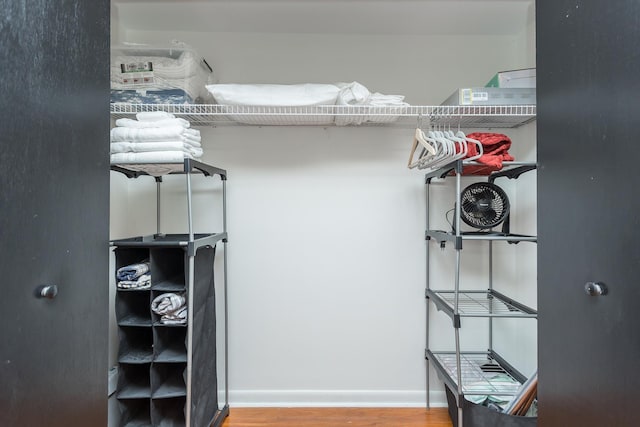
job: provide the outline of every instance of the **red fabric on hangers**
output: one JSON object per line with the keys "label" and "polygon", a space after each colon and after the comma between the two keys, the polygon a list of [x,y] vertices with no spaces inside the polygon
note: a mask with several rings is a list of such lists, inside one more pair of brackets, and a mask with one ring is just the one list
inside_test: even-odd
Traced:
{"label": "red fabric on hangers", "polygon": [[[469,138],[480,141],[483,147],[483,155],[475,161],[486,166],[465,166],[463,170],[463,174],[474,175],[488,175],[495,171],[501,170],[503,166],[503,161],[513,161],[514,157],[507,152],[511,145],[511,141],[509,137],[503,134],[495,133],[477,132],[466,135]],[[474,144],[468,144],[468,152],[467,157],[473,157],[478,155],[478,147]]]}

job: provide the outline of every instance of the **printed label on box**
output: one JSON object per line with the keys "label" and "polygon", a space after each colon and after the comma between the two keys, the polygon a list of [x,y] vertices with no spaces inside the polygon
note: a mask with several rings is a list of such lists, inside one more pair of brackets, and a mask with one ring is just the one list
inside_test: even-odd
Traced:
{"label": "printed label on box", "polygon": [[489,100],[489,96],[488,92],[475,92],[471,89],[462,89],[460,92],[460,105],[470,105],[476,102],[485,102]]}
{"label": "printed label on box", "polygon": [[121,73],[130,73],[149,72],[153,72],[153,66],[152,62],[133,62],[129,63],[120,63]]}

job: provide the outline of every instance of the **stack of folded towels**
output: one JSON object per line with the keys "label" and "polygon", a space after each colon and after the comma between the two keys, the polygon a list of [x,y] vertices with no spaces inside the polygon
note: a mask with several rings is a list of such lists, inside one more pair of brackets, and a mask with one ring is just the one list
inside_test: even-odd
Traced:
{"label": "stack of folded towels", "polygon": [[111,130],[110,138],[111,142],[111,164],[170,163],[181,163],[186,158],[192,159],[201,157],[203,153],[200,132],[190,128],[190,122],[181,118],[176,118],[173,114],[160,111],[136,113],[137,120],[125,118],[116,120],[116,127]]}
{"label": "stack of folded towels", "polygon": [[149,273],[149,262],[142,262],[129,265],[119,268],[116,273],[117,283],[117,287],[121,289],[149,289],[151,286],[151,277]]}
{"label": "stack of folded towels", "polygon": [[183,294],[169,293],[164,293],[153,299],[151,307],[153,312],[161,316],[160,321],[163,324],[185,324],[187,321],[187,314],[186,299]]}

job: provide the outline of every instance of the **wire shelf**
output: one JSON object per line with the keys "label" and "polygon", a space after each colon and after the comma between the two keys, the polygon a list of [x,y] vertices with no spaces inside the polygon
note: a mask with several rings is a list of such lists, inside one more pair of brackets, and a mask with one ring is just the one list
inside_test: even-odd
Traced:
{"label": "wire shelf", "polygon": [[[536,318],[536,311],[511,299],[500,293],[492,290],[468,290],[459,292],[458,309],[459,315],[463,317],[512,317]],[[437,307],[445,311],[450,316],[454,316],[455,300],[455,291],[440,291],[428,290],[428,297],[432,298]]]}
{"label": "wire shelf", "polygon": [[[524,377],[509,367],[503,365],[504,361],[492,352],[462,352],[460,356],[460,360],[462,379],[462,391],[464,395],[475,396],[483,395],[502,396],[512,396],[518,393]],[[440,375],[444,375],[443,380],[451,386],[453,390],[457,390],[457,375],[456,356],[455,352],[434,352],[428,351],[429,357],[436,367]]]}
{"label": "wire shelf", "polygon": [[111,103],[111,114],[114,119],[129,117],[139,112],[156,111],[166,111],[189,121],[195,126],[211,126],[235,124],[256,125],[308,125],[312,126],[347,125],[385,125],[416,126],[417,119],[424,120],[423,127],[429,122],[435,125],[490,128],[508,128],[517,127],[535,119],[536,105],[470,106],[356,106],[330,105],[299,107],[283,106],[240,106],[209,104],[141,104]]}

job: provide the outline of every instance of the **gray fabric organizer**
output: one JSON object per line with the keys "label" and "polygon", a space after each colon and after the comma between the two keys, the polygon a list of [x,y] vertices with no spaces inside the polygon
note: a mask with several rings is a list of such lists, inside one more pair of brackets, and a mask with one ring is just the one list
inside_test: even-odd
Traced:
{"label": "gray fabric organizer", "polygon": [[[160,190],[161,176],[156,176],[157,166],[152,164],[148,174],[143,165],[112,165],[112,169],[133,178],[145,175],[154,175],[157,183],[158,207],[158,234],[111,241],[111,245],[115,248],[116,268],[148,260],[150,265],[151,288],[146,290],[130,289],[118,289],[116,295],[116,317],[119,333],[119,374],[116,395],[120,408],[120,426],[203,427],[220,427],[228,414],[227,322],[226,179],[226,171],[186,158],[183,165],[166,165],[171,174],[185,174],[187,182],[188,234],[160,234]],[[223,233],[194,234],[192,224],[191,195],[191,173],[201,173],[205,176],[220,175],[223,186]],[[216,341],[216,293],[214,283],[214,262],[217,244],[221,240],[225,246],[224,257],[224,343],[224,402],[221,409],[218,401],[218,375]],[[160,317],[151,311],[151,300],[167,292],[184,293],[187,299],[188,319],[187,324],[169,325],[160,322]]]}

